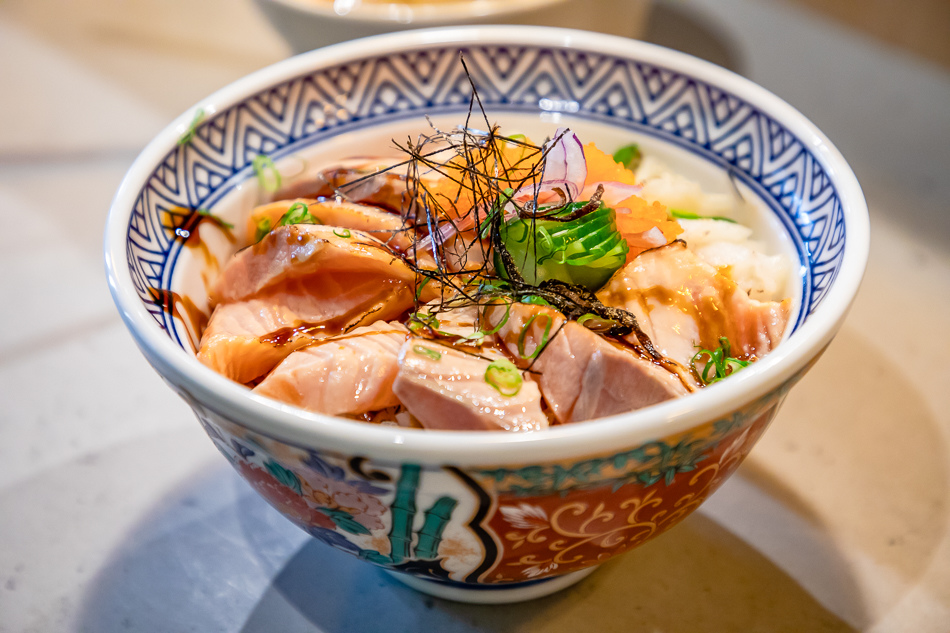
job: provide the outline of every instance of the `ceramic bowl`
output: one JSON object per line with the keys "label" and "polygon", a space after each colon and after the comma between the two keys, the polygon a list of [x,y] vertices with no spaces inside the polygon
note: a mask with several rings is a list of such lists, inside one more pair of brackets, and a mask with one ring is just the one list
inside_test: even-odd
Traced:
{"label": "ceramic bowl", "polygon": [[268,20],[297,53],[332,44],[373,35],[424,27],[481,24],[513,24],[570,27],[630,37],[639,37],[644,29],[652,0],[442,0],[398,2],[381,2],[373,0],[255,0],[258,7]]}
{"label": "ceramic bowl", "polygon": [[[389,571],[415,588],[443,597],[478,602],[516,601],[550,593],[577,580],[601,563],[663,533],[692,512],[734,472],[775,415],[785,395],[830,343],[855,295],[865,267],[869,241],[867,210],[860,187],[842,156],[819,130],[789,105],[745,79],[690,56],[631,40],[562,29],[500,26],[425,30],[370,38],[304,54],[262,70],[205,99],[159,134],[138,157],[117,192],[107,223],[105,253],[111,291],[124,320],[148,361],[192,408],[216,447],[256,490],[290,520],[324,543]],[[794,305],[786,339],[767,357],[725,381],[692,395],[636,412],[530,434],[427,431],[378,426],[305,412],[259,396],[200,365],[190,347],[184,295],[201,307],[203,289],[193,265],[197,257],[167,219],[177,209],[206,209],[239,223],[259,193],[250,162],[261,152],[272,156],[282,170],[313,156],[352,155],[376,143],[426,128],[424,114],[443,125],[462,122],[472,91],[458,59],[461,50],[489,116],[509,130],[520,129],[541,138],[560,124],[614,147],[633,140],[714,188],[735,187],[759,209],[755,219],[792,258]],[[208,240],[211,255],[224,258],[234,245]],[[204,115],[188,142],[179,143],[200,110]]]}

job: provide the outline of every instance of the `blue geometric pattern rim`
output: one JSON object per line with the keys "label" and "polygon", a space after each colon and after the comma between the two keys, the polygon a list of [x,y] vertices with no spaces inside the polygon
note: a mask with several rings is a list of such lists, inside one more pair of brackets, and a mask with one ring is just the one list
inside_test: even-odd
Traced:
{"label": "blue geometric pattern rim", "polygon": [[461,51],[488,114],[540,111],[539,103],[577,116],[660,138],[687,150],[723,168],[762,198],[785,226],[804,265],[801,308],[793,323],[793,332],[819,306],[839,272],[844,255],[845,223],[838,193],[817,157],[779,122],[746,101],[690,75],[653,64],[574,49],[511,45],[461,46],[438,45],[390,55],[347,62],[300,76],[257,94],[203,122],[190,143],[172,149],[151,175],[136,201],[128,229],[128,262],[137,293],[159,325],[177,339],[170,316],[154,303],[149,288],[169,289],[181,242],[162,222],[163,213],[174,208],[209,208],[251,174],[252,160],[261,153],[278,158],[342,133],[414,117],[467,111],[472,86],[457,57]]}

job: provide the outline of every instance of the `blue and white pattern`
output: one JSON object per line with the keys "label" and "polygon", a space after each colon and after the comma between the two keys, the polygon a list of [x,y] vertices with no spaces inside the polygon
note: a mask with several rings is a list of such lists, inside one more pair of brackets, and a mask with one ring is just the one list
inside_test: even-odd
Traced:
{"label": "blue and white pattern", "polygon": [[490,113],[558,110],[671,142],[723,168],[759,195],[780,219],[797,247],[804,271],[801,307],[792,327],[797,328],[817,308],[837,276],[844,255],[845,227],[840,199],[827,173],[810,149],[773,118],[743,100],[700,79],[640,61],[578,50],[527,46],[487,46],[447,47],[443,45],[380,57],[367,58],[320,70],[274,87],[221,112],[199,125],[194,140],[171,151],[152,175],[137,200],[128,231],[128,260],[140,297],[161,326],[171,332],[171,317],[155,304],[150,288],[169,289],[175,263],[182,244],[162,221],[174,208],[210,208],[238,183],[252,176],[251,163],[258,153],[280,158],[339,133],[414,117],[467,111],[472,89],[458,56],[461,49],[481,100]]}

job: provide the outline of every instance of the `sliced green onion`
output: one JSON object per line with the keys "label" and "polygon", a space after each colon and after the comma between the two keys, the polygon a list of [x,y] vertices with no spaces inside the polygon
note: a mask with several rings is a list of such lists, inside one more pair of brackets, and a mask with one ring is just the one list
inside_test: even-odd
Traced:
{"label": "sliced green onion", "polygon": [[426,347],[422,345],[417,344],[413,346],[412,351],[417,354],[423,356],[427,357],[433,360],[440,360],[442,355],[441,353],[432,349]]}
{"label": "sliced green onion", "polygon": [[512,362],[506,359],[502,359],[491,362],[485,372],[484,377],[485,381],[494,388],[502,395],[506,397],[511,397],[518,394],[523,384],[523,379],[520,372]]}
{"label": "sliced green onion", "polygon": [[521,303],[544,306],[550,307],[551,305],[548,301],[541,297],[537,295],[527,295],[520,298],[519,301]]}
{"label": "sliced green onion", "polygon": [[272,222],[268,217],[263,217],[258,220],[255,233],[255,243],[259,242],[272,230]]}
{"label": "sliced green onion", "polygon": [[626,168],[632,171],[637,169],[642,159],[641,153],[637,144],[632,144],[623,147],[614,152],[613,157],[614,161],[621,164]]}
{"label": "sliced green onion", "polygon": [[234,229],[234,225],[230,223],[225,221],[221,218],[204,209],[198,209],[197,212],[198,214],[211,220],[220,227],[228,229]]}
{"label": "sliced green onion", "polygon": [[508,321],[510,317],[511,308],[513,304],[509,302],[506,305],[506,311],[504,316],[495,327],[485,333],[485,336],[493,335],[499,331]]}
{"label": "sliced green onion", "polygon": [[484,281],[479,284],[478,292],[483,295],[494,295],[507,288],[509,285],[507,281],[499,279],[494,279],[490,281]]}
{"label": "sliced green onion", "polygon": [[[526,323],[519,335],[517,346],[520,358],[531,360],[536,358],[546,346],[549,340],[550,331],[554,320],[547,314],[533,314]],[[546,325],[540,341],[530,355],[525,355],[525,339],[528,332],[534,322],[537,318],[542,316],[546,318]]]}
{"label": "sliced green onion", "polygon": [[476,345],[480,345],[486,334],[483,330],[476,330],[470,334],[459,336],[459,341],[473,341]]}
{"label": "sliced green onion", "polygon": [[577,323],[595,332],[606,332],[618,324],[614,319],[605,319],[593,313],[587,313],[577,319]]}
{"label": "sliced green onion", "polygon": [[734,219],[722,216],[701,216],[693,212],[676,209],[670,209],[671,216],[678,219],[688,219],[693,220],[702,219],[706,219],[729,222],[730,223],[738,223]]}
{"label": "sliced green onion", "polygon": [[[738,359],[730,356],[730,343],[726,337],[719,337],[720,347],[715,350],[701,349],[690,359],[690,367],[705,385],[720,381],[739,370],[750,365],[751,361]],[[695,363],[701,362],[704,355],[709,359],[700,373]]]}
{"label": "sliced green onion", "polygon": [[280,187],[282,182],[282,178],[273,161],[269,156],[261,154],[255,157],[252,162],[252,167],[256,175],[258,181],[261,188],[271,193],[277,191]]}
{"label": "sliced green onion", "polygon": [[415,293],[415,298],[418,302],[420,299],[423,288],[433,279],[430,277],[425,277],[423,281],[417,286]]}
{"label": "sliced green onion", "polygon": [[338,233],[336,229],[334,229],[333,232],[337,237],[344,238],[349,238],[352,236],[351,232],[347,229],[343,229],[342,233]]}
{"label": "sliced green onion", "polygon": [[409,317],[407,326],[410,331],[415,333],[423,329],[431,329],[435,330],[439,327],[440,323],[434,314],[427,313],[413,312]]}
{"label": "sliced green onion", "polygon": [[194,116],[186,131],[181,136],[176,143],[180,146],[188,144],[192,141],[196,133],[198,127],[205,117],[205,112],[202,108],[198,108],[195,112]]}
{"label": "sliced green onion", "polygon": [[276,226],[282,226],[296,224],[317,224],[322,223],[319,219],[310,213],[308,205],[300,202],[296,202],[291,205],[285,214],[281,217]]}

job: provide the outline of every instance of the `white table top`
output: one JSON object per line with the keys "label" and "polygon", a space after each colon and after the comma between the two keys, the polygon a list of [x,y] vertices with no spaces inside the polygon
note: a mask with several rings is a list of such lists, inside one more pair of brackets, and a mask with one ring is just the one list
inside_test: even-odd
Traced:
{"label": "white table top", "polygon": [[147,366],[120,322],[104,283],[100,236],[112,194],[138,150],[167,122],[213,90],[288,53],[247,0],[5,0],[0,6],[0,219],[8,237],[0,256],[0,622],[0,633],[39,631],[328,631],[948,631],[950,622],[950,176],[950,72],[787,5],[761,0],[683,0],[658,6],[649,37],[726,63],[790,101],[823,129],[849,159],[865,189],[872,216],[872,251],[864,286],[841,333],[818,365],[790,395],[781,413],[742,468],[703,508],[668,534],[609,564],[572,589],[536,602],[502,607],[465,606],[417,595],[375,569],[313,541],[270,508],[220,458],[186,407]]}

